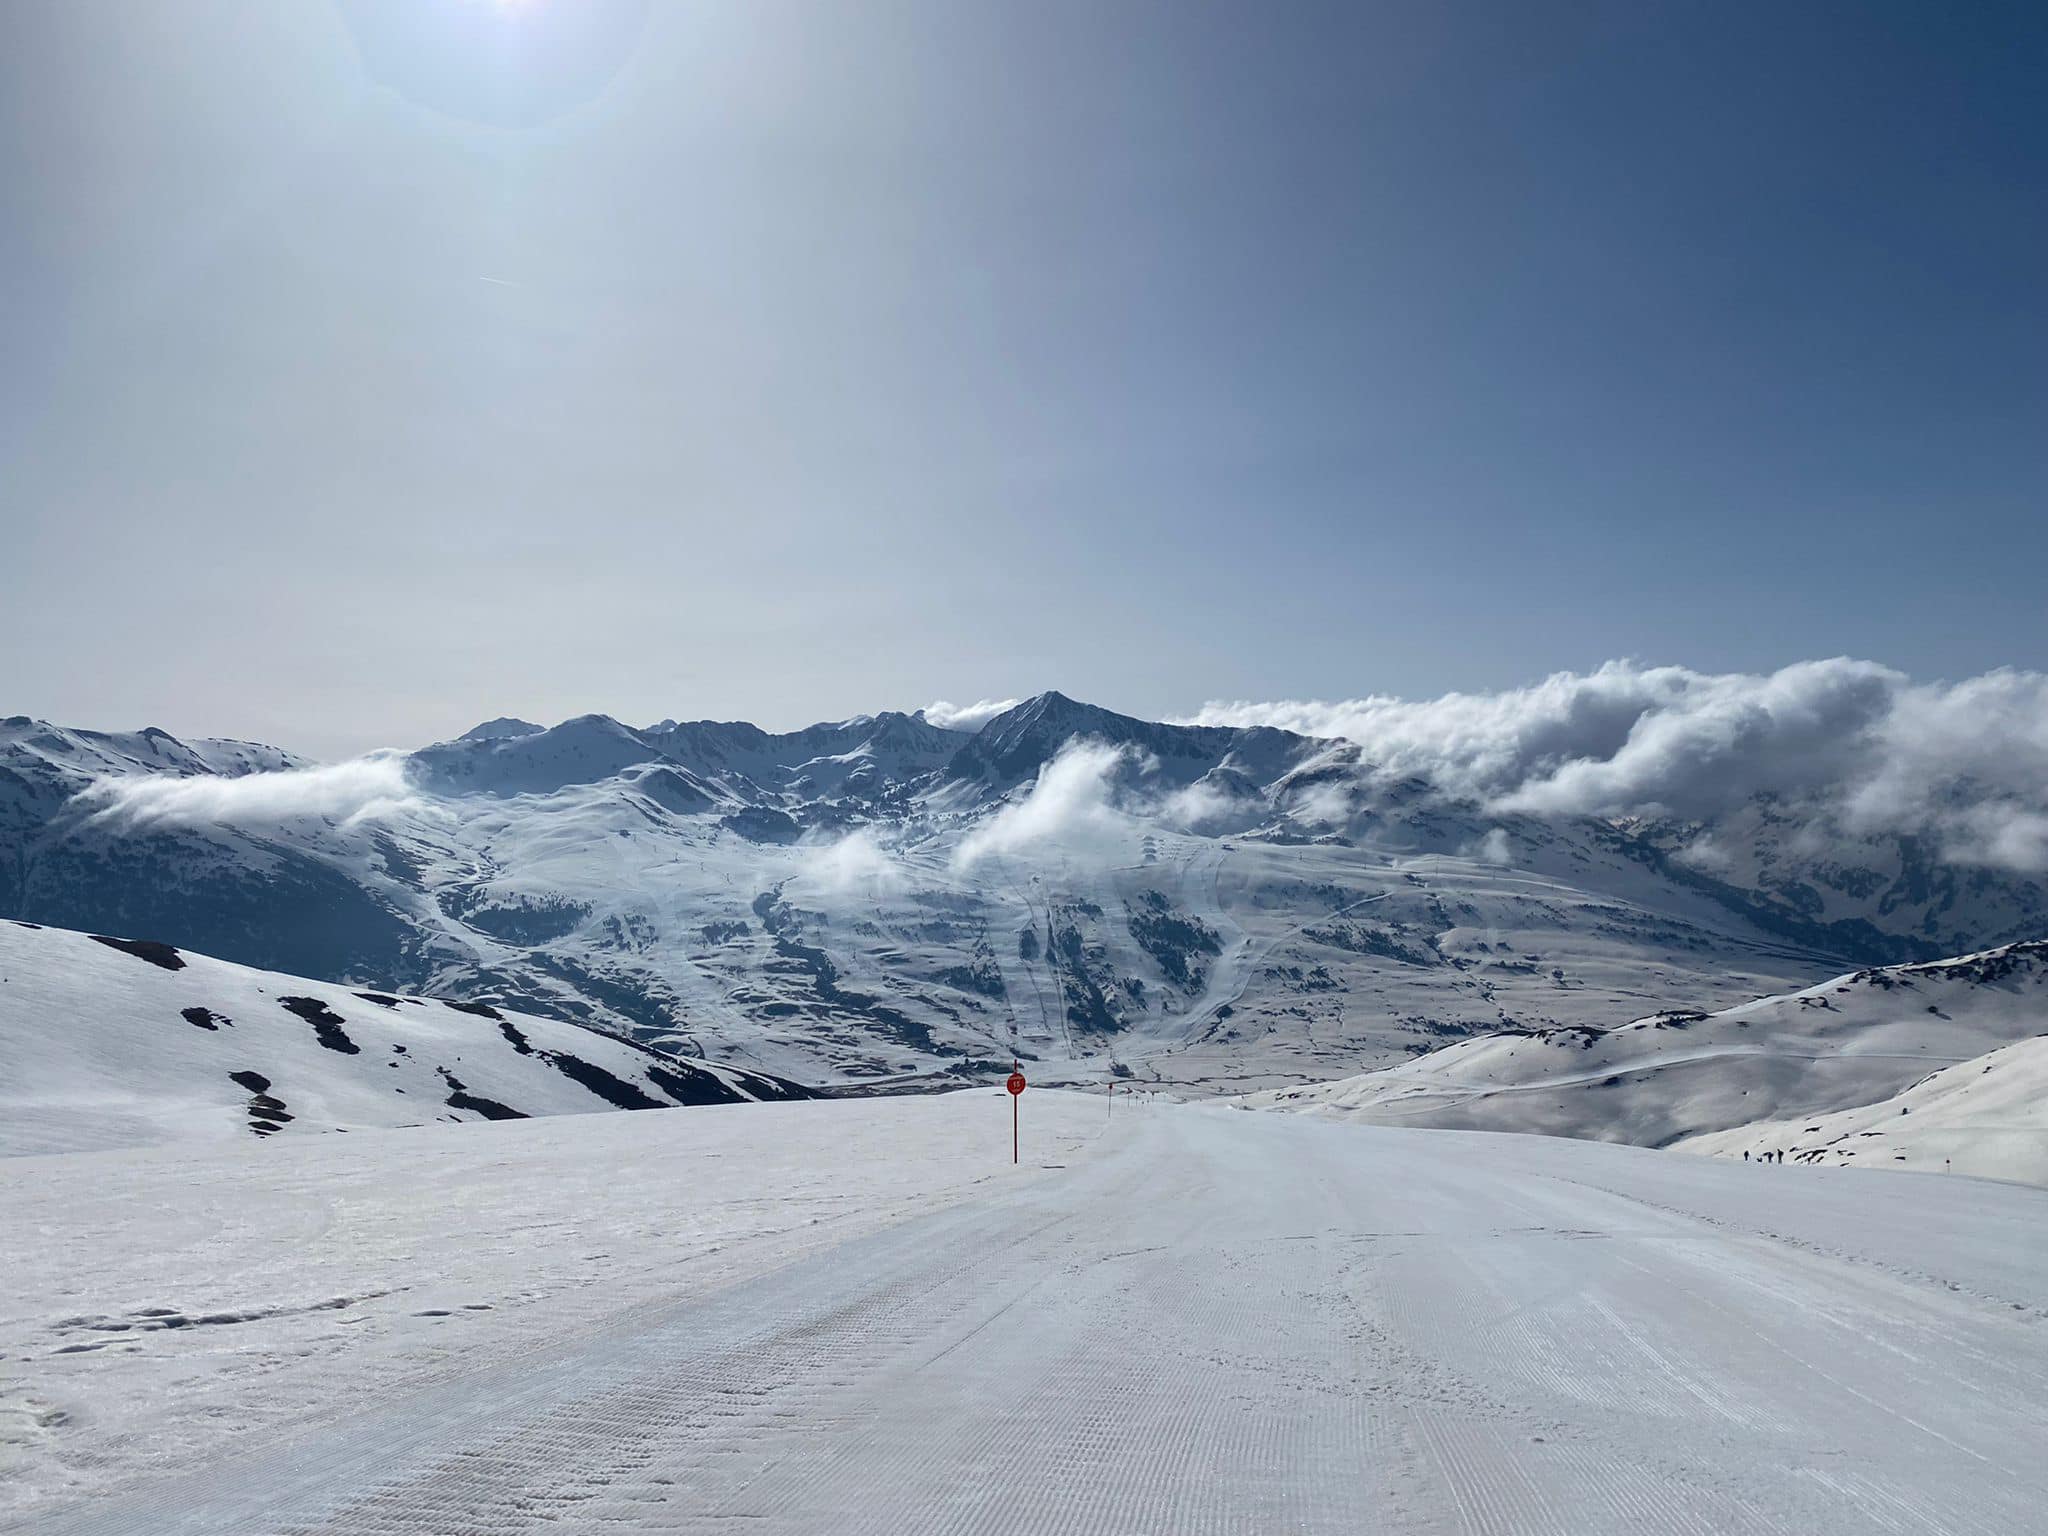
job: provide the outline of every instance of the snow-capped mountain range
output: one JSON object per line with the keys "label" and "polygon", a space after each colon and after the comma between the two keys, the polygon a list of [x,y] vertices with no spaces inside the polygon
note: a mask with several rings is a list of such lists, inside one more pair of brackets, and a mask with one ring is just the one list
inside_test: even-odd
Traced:
{"label": "snow-capped mountain range", "polygon": [[0,723],[0,915],[190,947],[231,961],[370,988],[405,989],[581,1021],[688,1054],[813,1083],[893,1084],[978,1077],[1020,1055],[1047,1081],[1117,1073],[1197,1089],[1250,1089],[1354,1073],[1501,1027],[1612,1026],[1666,1007],[1710,1010],[1862,965],[1921,960],[2040,935],[2048,898],[2030,875],[1941,863],[1906,837],[1817,837],[1763,797],[1716,823],[1494,813],[1419,778],[1382,773],[1359,744],[1262,726],[1178,725],[1135,719],[1046,692],[964,731],[895,711],[774,734],[742,722],[666,721],[640,729],[594,714],[549,728],[503,718],[415,752],[323,767],[256,744],[70,730],[18,716]]}

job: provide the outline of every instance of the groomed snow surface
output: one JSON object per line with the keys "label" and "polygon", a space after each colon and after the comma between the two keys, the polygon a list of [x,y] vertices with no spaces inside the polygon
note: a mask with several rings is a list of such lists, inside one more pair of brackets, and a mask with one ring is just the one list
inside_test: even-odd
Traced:
{"label": "groomed snow surface", "polygon": [[2,1528],[44,1536],[97,1533],[937,1532],[1123,1533],[1418,1532],[1503,1536],[1627,1533],[2038,1533],[2048,1504],[2048,1192],[1958,1176],[1732,1162],[1526,1136],[1390,1129],[1227,1110],[1032,1090],[1023,1102],[1025,1164],[1009,1166],[1009,1104],[987,1089],[921,1099],[752,1104],[17,1158],[0,1163]]}

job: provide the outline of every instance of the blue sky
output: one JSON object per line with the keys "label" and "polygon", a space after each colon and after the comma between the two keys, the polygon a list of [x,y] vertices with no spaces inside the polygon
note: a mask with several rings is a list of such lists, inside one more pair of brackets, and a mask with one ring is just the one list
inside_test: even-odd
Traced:
{"label": "blue sky", "polygon": [[1619,655],[1739,671],[1847,652],[1930,678],[2048,664],[2041,586],[2048,457],[2047,11],[2037,5],[829,3],[640,4],[630,0],[177,0],[79,4],[7,8],[0,51],[0,707],[82,724],[256,735],[325,754],[436,738],[492,715],[749,716],[765,724],[1052,687],[1144,714],[1192,710],[1204,701],[1503,688]]}

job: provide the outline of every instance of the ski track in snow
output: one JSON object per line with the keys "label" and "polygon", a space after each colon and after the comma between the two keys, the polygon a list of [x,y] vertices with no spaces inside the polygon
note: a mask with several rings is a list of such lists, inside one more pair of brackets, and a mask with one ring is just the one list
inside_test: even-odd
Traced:
{"label": "ski track in snow", "polygon": [[[429,1202],[411,1221],[449,1245],[496,1233],[486,1191],[523,1145],[602,1177],[651,1137],[684,1193],[642,1190],[691,1253],[710,1254],[689,1213],[753,1201],[760,1232],[728,1212],[721,1285],[649,1279],[661,1232],[619,1235],[635,1277],[562,1293],[577,1327],[500,1328],[424,1375],[336,1368],[328,1401],[263,1433],[188,1442],[170,1476],[144,1456],[97,1499],[77,1485],[5,1528],[49,1536],[153,1536],[169,1530],[373,1536],[502,1536],[516,1532],[1165,1533],[1409,1531],[1477,1536],[2037,1532],[2048,1491],[2040,1428],[2048,1396],[2048,1193],[1963,1178],[1721,1164],[1634,1149],[1524,1137],[1384,1129],[1168,1104],[1034,1093],[1023,1104],[1030,1166],[997,1164],[1008,1116],[998,1096],[976,1091],[936,1100],[756,1107],[351,1137],[346,1156],[395,1166],[460,1147],[458,1173],[353,1198]],[[520,1183],[550,1249],[606,1246],[643,1166],[598,1209],[575,1178]],[[830,1238],[794,1234],[753,1162],[808,1168],[807,1196],[825,1202],[881,1185]],[[108,1181],[165,1153],[17,1161],[46,1185]],[[499,1304],[548,1277],[546,1255],[513,1252],[461,1278]],[[23,1337],[47,1319],[6,1321],[0,1385],[20,1385]],[[164,1218],[204,1230],[209,1187],[188,1184]],[[228,1226],[213,1261],[230,1268],[269,1239]],[[0,1215],[21,1213],[26,1178],[0,1187]],[[320,1241],[318,1212],[300,1210],[296,1246]],[[321,1285],[348,1280],[348,1259],[331,1255]],[[390,1277],[365,1261],[357,1297]],[[236,1149],[250,1168],[284,1147]]]}

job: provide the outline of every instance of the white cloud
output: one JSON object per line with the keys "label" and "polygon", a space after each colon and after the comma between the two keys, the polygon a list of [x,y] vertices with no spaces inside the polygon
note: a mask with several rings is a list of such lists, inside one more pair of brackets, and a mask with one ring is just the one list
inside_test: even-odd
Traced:
{"label": "white cloud", "polygon": [[1243,802],[1216,785],[1205,781],[1196,781],[1168,795],[1159,807],[1158,815],[1170,825],[1192,831],[1215,827],[1242,819],[1246,808]]}
{"label": "white cloud", "polygon": [[861,828],[833,841],[805,849],[801,875],[819,892],[830,895],[876,897],[896,892],[907,884],[900,864],[881,843],[872,829]]}
{"label": "white cloud", "polygon": [[1493,865],[1506,866],[1513,862],[1512,848],[1507,832],[1503,828],[1493,827],[1471,847],[1464,850],[1465,855]]}
{"label": "white cloud", "polygon": [[1353,791],[1351,785],[1337,779],[1324,779],[1309,785],[1295,793],[1292,813],[1295,819],[1326,827],[1339,827],[1349,820],[1353,809]]}
{"label": "white cloud", "polygon": [[350,823],[385,818],[419,808],[422,803],[407,781],[404,754],[384,752],[325,766],[226,777],[158,775],[98,779],[75,798],[99,819],[115,820],[137,827],[204,824],[269,825],[301,817],[324,817]]}
{"label": "white cloud", "polygon": [[1667,814],[1703,820],[1726,814],[1762,792],[1851,833],[1925,835],[1950,861],[2048,871],[2048,674],[2004,669],[1956,683],[1920,683],[1876,663],[1838,658],[1799,663],[1769,674],[1711,674],[1616,660],[1590,673],[1559,673],[1527,688],[1416,701],[1380,696],[1333,702],[1209,703],[1195,719],[1201,724],[1273,726],[1357,742],[1375,773],[1417,777],[1497,810],[1545,814]]}
{"label": "white cloud", "polygon": [[1022,800],[1007,804],[965,836],[954,855],[955,868],[968,869],[987,856],[1007,854],[1049,842],[1082,852],[1125,838],[1132,819],[1111,804],[1115,777],[1120,771],[1142,770],[1143,763],[1127,749],[1099,741],[1076,738],[1065,743],[1051,761],[1042,767],[1032,789]]}
{"label": "white cloud", "polygon": [[1702,833],[1689,844],[1678,850],[1675,856],[1679,862],[1716,876],[1729,874],[1735,865],[1733,855],[1710,834]]}
{"label": "white cloud", "polygon": [[946,700],[937,700],[925,706],[922,712],[928,722],[941,728],[971,732],[979,729],[991,719],[1015,707],[1021,701],[1014,699],[983,699],[971,704],[957,706]]}

